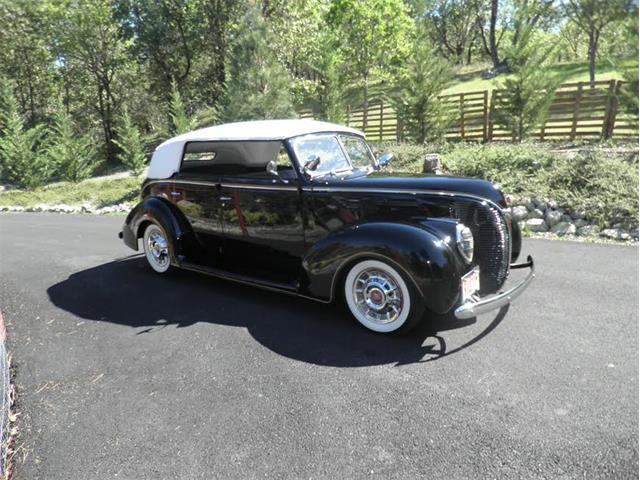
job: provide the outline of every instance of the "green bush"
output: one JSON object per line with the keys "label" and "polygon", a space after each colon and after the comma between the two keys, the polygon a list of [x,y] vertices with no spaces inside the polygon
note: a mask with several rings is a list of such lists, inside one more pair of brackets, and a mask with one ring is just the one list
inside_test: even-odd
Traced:
{"label": "green bush", "polygon": [[78,133],[70,115],[61,108],[55,118],[52,132],[49,136],[49,145],[46,152],[47,162],[55,172],[56,176],[64,180],[76,182],[89,178],[94,172],[98,166],[97,153],[92,140],[89,136]]}
{"label": "green bush", "polygon": [[616,222],[629,223],[633,228],[638,226],[638,157],[626,158],[612,155],[610,150],[597,146],[582,147],[577,153],[553,151],[551,144],[530,143],[516,144],[475,144],[419,145],[384,143],[376,147],[379,153],[389,151],[396,154],[397,159],[391,166],[392,172],[421,172],[424,155],[428,153],[440,153],[443,170],[450,175],[480,178],[499,184],[504,192],[519,197],[527,196],[552,199],[572,210],[584,210],[590,219],[604,227]]}

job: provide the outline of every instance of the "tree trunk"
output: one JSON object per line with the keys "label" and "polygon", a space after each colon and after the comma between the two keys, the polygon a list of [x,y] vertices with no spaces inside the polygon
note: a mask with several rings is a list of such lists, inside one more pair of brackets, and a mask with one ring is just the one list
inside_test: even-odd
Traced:
{"label": "tree trunk", "polygon": [[589,76],[590,80],[591,88],[594,88],[595,78],[596,59],[598,42],[598,36],[597,32],[593,28],[589,32],[589,48],[588,52],[589,66]]}
{"label": "tree trunk", "polygon": [[364,84],[363,97],[364,95],[363,104],[363,130],[367,129],[368,123],[368,110],[369,106],[368,89],[368,73],[364,77]]}
{"label": "tree trunk", "polygon": [[500,60],[498,55],[496,35],[496,28],[498,13],[498,0],[492,0],[491,3],[490,30],[489,40],[490,46],[490,51],[493,64],[494,68],[497,68],[500,64]]}

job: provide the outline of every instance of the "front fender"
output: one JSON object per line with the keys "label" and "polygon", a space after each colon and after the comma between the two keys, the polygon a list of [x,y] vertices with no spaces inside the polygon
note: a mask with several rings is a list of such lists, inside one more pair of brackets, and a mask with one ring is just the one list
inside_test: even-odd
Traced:
{"label": "front fender", "polygon": [[301,285],[301,291],[310,296],[331,301],[343,286],[339,282],[350,266],[360,259],[371,258],[380,258],[391,262],[406,274],[413,283],[428,308],[436,313],[445,313],[453,307],[458,299],[462,264],[450,247],[444,234],[428,222],[420,225],[382,222],[357,225],[335,232],[316,243],[306,255],[303,261],[303,270],[307,274]]}
{"label": "front fender", "polygon": [[191,251],[195,237],[189,224],[180,211],[166,200],[158,197],[148,197],[132,209],[126,218],[122,232],[122,236],[125,244],[134,250],[138,250],[138,238],[142,237],[147,223],[153,221],[159,223],[167,234],[172,245],[175,258],[171,259],[175,262],[181,256],[188,256]]}

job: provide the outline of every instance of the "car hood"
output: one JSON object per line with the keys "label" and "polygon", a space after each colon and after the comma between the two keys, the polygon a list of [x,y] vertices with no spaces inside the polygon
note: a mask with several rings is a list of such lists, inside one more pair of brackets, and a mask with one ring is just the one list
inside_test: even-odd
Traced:
{"label": "car hood", "polygon": [[353,175],[345,177],[326,177],[316,183],[317,186],[335,186],[351,188],[359,188],[389,190],[442,191],[456,193],[466,193],[488,199],[505,207],[504,194],[492,183],[484,180],[470,178],[439,175],[409,174],[391,175],[374,172],[368,175]]}

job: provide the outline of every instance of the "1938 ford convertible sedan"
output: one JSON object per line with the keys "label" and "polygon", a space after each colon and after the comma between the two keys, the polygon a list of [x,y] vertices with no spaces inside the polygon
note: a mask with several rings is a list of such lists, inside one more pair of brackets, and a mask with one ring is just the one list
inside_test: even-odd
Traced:
{"label": "1938 ford convertible sedan", "polygon": [[[432,312],[470,318],[506,305],[526,288],[534,276],[531,256],[522,264],[515,264],[521,250],[521,236],[517,224],[511,221],[504,195],[490,182],[476,179],[420,175],[395,177],[383,174],[392,154],[375,158],[361,131],[334,124],[309,120],[274,120],[227,124],[197,130],[168,140],[155,149],[141,195],[142,200],[128,215],[120,236],[128,246],[138,251],[140,242],[151,269],[162,274],[178,267],[325,302],[343,299],[351,313],[365,328],[384,333],[409,330]],[[508,291],[501,291],[511,268],[530,268],[527,277]]]}

